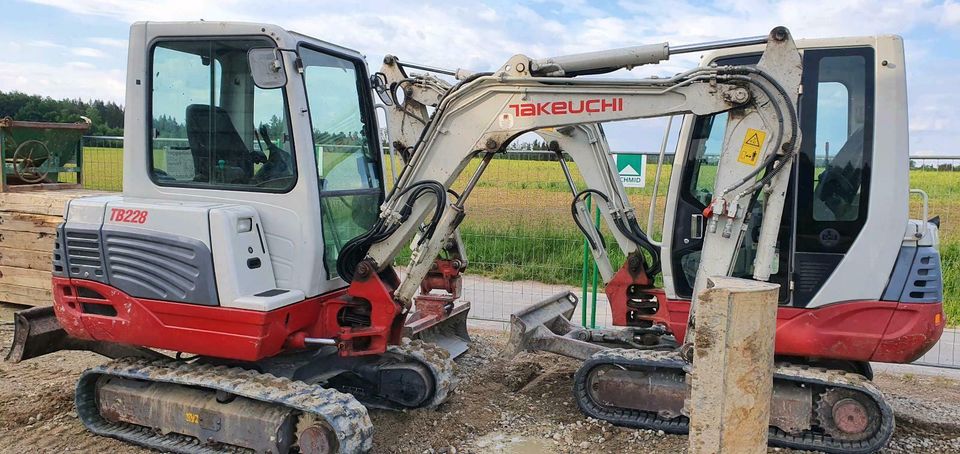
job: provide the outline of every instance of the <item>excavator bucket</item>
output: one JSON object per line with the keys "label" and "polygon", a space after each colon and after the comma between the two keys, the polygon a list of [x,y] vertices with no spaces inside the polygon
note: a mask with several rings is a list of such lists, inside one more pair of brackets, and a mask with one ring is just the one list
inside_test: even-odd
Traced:
{"label": "excavator bucket", "polygon": [[404,336],[413,339],[419,339],[440,346],[449,352],[452,358],[456,358],[468,350],[471,341],[467,329],[467,320],[470,307],[470,302],[461,302],[451,307],[449,303],[445,305],[438,305],[437,310],[432,310],[431,302],[426,302],[422,299],[417,299],[417,311],[408,320],[404,328]]}
{"label": "excavator bucket", "polygon": [[14,316],[14,338],[6,357],[6,361],[15,363],[63,350],[82,350],[91,351],[112,358],[129,357],[160,358],[164,356],[149,349],[112,343],[80,339],[69,336],[64,330],[57,319],[52,305],[45,307],[38,307],[16,312]]}
{"label": "excavator bucket", "polygon": [[515,355],[524,351],[545,351],[584,360],[604,347],[578,339],[577,335],[584,332],[582,328],[570,321],[576,309],[578,298],[571,292],[562,292],[511,315],[511,330],[507,348],[508,354]]}
{"label": "excavator bucket", "polygon": [[16,312],[14,316],[14,336],[12,344],[6,356],[6,361],[14,363],[62,350],[68,336],[59,323],[56,317],[52,306],[38,307]]}

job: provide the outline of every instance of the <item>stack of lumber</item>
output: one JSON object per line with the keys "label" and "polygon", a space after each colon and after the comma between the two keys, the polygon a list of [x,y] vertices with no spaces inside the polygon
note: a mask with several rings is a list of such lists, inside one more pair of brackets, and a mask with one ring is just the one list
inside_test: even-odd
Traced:
{"label": "stack of lumber", "polygon": [[65,206],[69,200],[79,197],[101,195],[105,193],[78,189],[68,190],[13,192],[0,192],[0,302],[34,306],[52,305],[51,280],[52,257],[57,225],[62,222]]}

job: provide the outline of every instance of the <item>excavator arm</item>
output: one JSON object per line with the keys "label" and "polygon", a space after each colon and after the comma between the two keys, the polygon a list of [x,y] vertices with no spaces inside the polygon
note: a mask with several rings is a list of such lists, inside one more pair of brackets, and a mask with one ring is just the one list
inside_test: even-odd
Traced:
{"label": "excavator arm", "polygon": [[[664,60],[673,49],[665,44],[537,60],[516,54],[495,73],[458,74],[463,78],[453,87],[430,76],[407,76],[395,58],[388,58],[379,74],[382,97],[394,103],[390,125],[395,147],[408,157],[396,184],[381,207],[380,218],[373,228],[344,247],[337,267],[348,281],[361,274],[364,283],[352,282],[351,287],[363,285],[372,274],[385,272],[405,245],[411,244],[413,252],[405,276],[392,290],[391,297],[404,314],[411,307],[414,296],[445,243],[465,216],[465,203],[494,153],[502,152],[512,139],[526,132],[537,131],[576,161],[590,189],[607,203],[603,213],[620,247],[630,254],[644,247],[645,237],[611,167],[609,150],[597,123],[684,114],[706,115],[729,110],[723,156],[724,173],[718,176],[715,202],[711,205],[710,224],[717,252],[705,257],[703,273],[726,274],[748,205],[757,189],[771,190],[790,163],[799,142],[794,106],[800,78],[800,58],[788,32],[780,26],[769,34],[763,59],[757,67],[729,66],[698,68],[667,78],[621,80],[576,78],[568,76],[600,73]],[[454,202],[447,196],[450,187],[476,155],[484,158]],[[615,274],[595,232],[584,228],[600,264],[605,282]],[[754,133],[762,133],[761,143],[744,148]],[[397,90],[403,90],[404,103],[398,102]],[[428,106],[436,109],[427,120]],[[585,215],[575,202],[575,212]],[[657,263],[647,263],[655,271]]]}

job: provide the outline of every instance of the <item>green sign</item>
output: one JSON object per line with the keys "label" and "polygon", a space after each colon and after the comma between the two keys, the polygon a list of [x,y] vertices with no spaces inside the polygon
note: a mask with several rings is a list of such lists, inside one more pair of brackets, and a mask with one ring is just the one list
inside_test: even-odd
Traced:
{"label": "green sign", "polygon": [[644,187],[645,183],[646,156],[638,154],[614,154],[614,158],[619,175],[624,187],[633,187],[640,188]]}

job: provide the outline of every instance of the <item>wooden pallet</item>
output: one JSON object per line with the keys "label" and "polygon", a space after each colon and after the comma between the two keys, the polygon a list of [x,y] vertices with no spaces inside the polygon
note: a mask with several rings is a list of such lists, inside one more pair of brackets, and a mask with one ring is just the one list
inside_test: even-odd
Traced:
{"label": "wooden pallet", "polygon": [[62,222],[67,201],[75,198],[108,194],[103,192],[75,189],[68,190],[16,192],[0,192],[0,302],[34,306],[52,305],[51,282],[52,253],[58,224]]}

